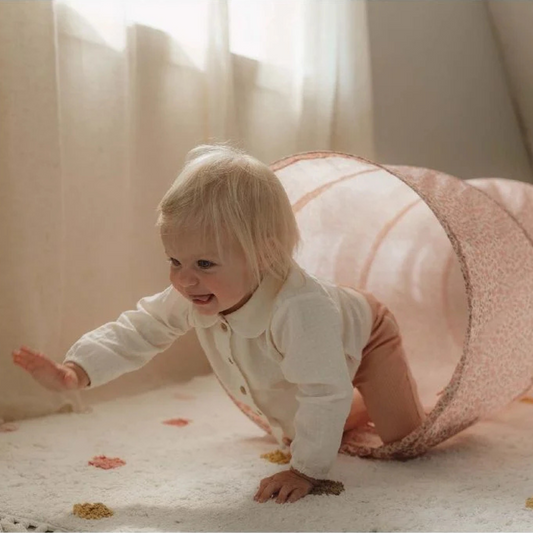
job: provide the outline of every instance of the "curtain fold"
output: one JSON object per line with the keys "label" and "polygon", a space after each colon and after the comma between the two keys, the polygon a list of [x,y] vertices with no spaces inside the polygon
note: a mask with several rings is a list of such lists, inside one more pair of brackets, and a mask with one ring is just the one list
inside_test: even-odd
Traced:
{"label": "curtain fold", "polygon": [[235,116],[236,109],[234,100],[233,81],[233,69],[230,45],[229,11],[227,0],[220,0],[216,2],[210,2],[208,16],[208,39],[206,73],[207,84],[206,97],[208,103],[207,110],[207,138],[212,137],[218,139],[235,139],[237,134]]}
{"label": "curtain fold", "polygon": [[533,46],[531,46],[531,29],[533,22],[533,3],[527,2],[497,2],[489,0],[486,4],[494,35],[499,48],[516,117],[526,148],[530,166],[533,170],[533,100],[530,95],[533,87],[533,71],[530,67],[533,63]]}
{"label": "curtain fold", "polygon": [[140,371],[88,394],[57,395],[42,390],[11,362],[10,352],[24,342],[61,362],[66,349],[83,333],[115,317],[145,295],[162,290],[167,284],[167,264],[154,226],[156,204],[173,181],[189,149],[202,142],[230,141],[267,162],[300,150],[337,149],[373,158],[372,113],[365,2],[345,0],[285,1],[199,0],[106,1],[66,0],[0,2],[0,243],[2,250],[0,345],[0,417],[7,420],[50,413],[68,404],[79,410],[82,402],[135,392],[209,370],[193,334]]}
{"label": "curtain fold", "polygon": [[1,2],[0,7],[0,246],[2,253],[0,284],[0,419],[18,418],[33,412],[38,412],[41,400],[49,410],[60,406],[60,399],[29,387],[29,380],[11,364],[10,352],[22,342],[52,352],[58,351],[62,314],[62,249],[64,236],[59,114],[57,82],[54,15],[51,3]]}

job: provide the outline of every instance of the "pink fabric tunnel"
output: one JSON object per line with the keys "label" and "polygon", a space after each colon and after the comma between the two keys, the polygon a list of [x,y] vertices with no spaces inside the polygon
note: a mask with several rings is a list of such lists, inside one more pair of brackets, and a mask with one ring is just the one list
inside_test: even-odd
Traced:
{"label": "pink fabric tunnel", "polygon": [[[385,445],[369,430],[357,430],[344,437],[341,453],[385,459],[416,457],[524,394],[533,384],[533,186],[512,180],[485,178],[465,181],[437,171],[414,167],[384,166],[353,156],[332,152],[309,152],[288,157],[271,165],[291,198],[302,236],[302,245],[297,255],[298,262],[311,273],[321,278],[371,291],[392,310],[401,326],[405,348],[428,415],[424,425],[397,443]],[[243,409],[250,418],[261,425],[253,413]]]}

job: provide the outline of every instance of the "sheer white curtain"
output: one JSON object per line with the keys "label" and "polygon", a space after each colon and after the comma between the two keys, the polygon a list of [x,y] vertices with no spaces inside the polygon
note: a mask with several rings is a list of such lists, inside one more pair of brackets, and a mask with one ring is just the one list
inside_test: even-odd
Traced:
{"label": "sheer white curtain", "polygon": [[[373,157],[370,71],[365,2],[356,0],[128,0],[63,0],[38,2],[21,0],[0,2],[0,242],[3,251],[0,335],[0,419],[47,413],[64,404],[66,399],[39,391],[22,372],[10,364],[10,351],[24,342],[61,360],[66,349],[84,332],[114,317],[142,296],[165,288],[167,268],[154,226],[156,204],[174,178],[188,149],[201,142],[230,140],[266,162],[299,151],[328,148]],[[104,389],[99,396],[154,386],[165,377],[176,380],[207,369],[203,357],[189,355],[198,348],[193,337],[140,372]]]}

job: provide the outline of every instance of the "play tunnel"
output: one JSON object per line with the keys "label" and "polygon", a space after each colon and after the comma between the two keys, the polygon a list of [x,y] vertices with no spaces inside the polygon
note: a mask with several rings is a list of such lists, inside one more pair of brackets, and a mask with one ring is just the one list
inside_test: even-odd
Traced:
{"label": "play tunnel", "polygon": [[288,192],[302,234],[302,243],[296,259],[307,270],[320,278],[370,291],[394,312],[401,327],[406,352],[428,416],[420,428],[396,443],[383,445],[370,427],[346,434],[340,451],[348,454],[385,459],[415,457],[527,393],[533,382],[533,186],[512,180],[487,178],[465,181],[437,171],[414,167],[384,166],[353,156],[331,152],[310,152],[285,158],[271,165]]}

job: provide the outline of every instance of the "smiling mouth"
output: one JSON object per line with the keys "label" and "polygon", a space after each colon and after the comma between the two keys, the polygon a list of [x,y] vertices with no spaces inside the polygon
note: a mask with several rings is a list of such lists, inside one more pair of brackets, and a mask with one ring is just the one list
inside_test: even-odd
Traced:
{"label": "smiling mouth", "polygon": [[214,296],[213,294],[208,294],[210,295],[190,295],[190,297],[193,303],[200,305],[206,304],[210,302]]}

